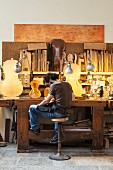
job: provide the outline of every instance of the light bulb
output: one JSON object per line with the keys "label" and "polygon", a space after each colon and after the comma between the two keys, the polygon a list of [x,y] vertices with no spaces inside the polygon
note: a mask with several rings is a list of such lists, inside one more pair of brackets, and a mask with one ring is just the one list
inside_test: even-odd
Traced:
{"label": "light bulb", "polygon": [[67,67],[65,71],[66,74],[70,74],[74,72],[73,71],[71,67],[71,64],[69,63],[68,62]]}
{"label": "light bulb", "polygon": [[91,71],[92,71],[96,68],[94,66],[90,61],[86,67],[86,70]]}

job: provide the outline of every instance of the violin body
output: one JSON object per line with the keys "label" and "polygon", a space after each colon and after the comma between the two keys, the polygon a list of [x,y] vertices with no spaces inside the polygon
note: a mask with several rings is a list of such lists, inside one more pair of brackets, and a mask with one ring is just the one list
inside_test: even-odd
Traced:
{"label": "violin body", "polygon": [[50,89],[50,87],[46,87],[44,90],[44,97],[47,97]]}
{"label": "violin body", "polygon": [[39,89],[38,90],[39,84],[40,83],[36,80],[32,80],[30,84],[32,89],[31,90],[29,93],[30,98],[39,98],[41,95],[41,93]]}
{"label": "violin body", "polygon": [[12,60],[8,60],[4,62],[3,68],[5,76],[5,78],[2,82],[1,87],[1,92],[3,96],[11,97],[12,98],[18,96],[22,93],[23,89],[22,83],[18,78],[18,73],[15,73],[14,71],[14,67],[17,62],[17,60],[16,60],[10,59]]}

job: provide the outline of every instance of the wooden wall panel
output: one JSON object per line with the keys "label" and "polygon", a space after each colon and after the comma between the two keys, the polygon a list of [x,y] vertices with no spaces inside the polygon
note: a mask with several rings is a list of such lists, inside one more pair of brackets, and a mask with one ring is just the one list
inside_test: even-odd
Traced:
{"label": "wooden wall panel", "polygon": [[2,62],[3,62],[12,58],[16,60],[18,60],[20,56],[20,50],[23,50],[28,48],[28,43],[24,42],[2,42]]}
{"label": "wooden wall panel", "polygon": [[104,41],[104,25],[64,25],[46,24],[15,24],[14,27],[14,41],[19,42],[50,42],[52,39],[57,38],[63,39],[66,42],[80,42],[78,43],[87,42],[98,42],[103,43]]}

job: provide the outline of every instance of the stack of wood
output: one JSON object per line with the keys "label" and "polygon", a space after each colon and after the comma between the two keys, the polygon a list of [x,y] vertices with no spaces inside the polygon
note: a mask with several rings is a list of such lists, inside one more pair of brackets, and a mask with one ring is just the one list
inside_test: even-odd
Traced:
{"label": "stack of wood", "polygon": [[104,131],[104,146],[105,148],[109,148],[109,139],[113,138],[113,123],[109,123],[111,122],[107,123],[106,121]]}
{"label": "stack of wood", "polygon": [[108,52],[106,50],[106,44],[104,43],[84,43],[84,48],[86,51],[86,61],[87,61],[90,54],[90,59],[94,65],[95,66],[95,70],[93,71],[100,72],[106,72],[111,71],[111,68],[112,62],[110,62],[111,57],[112,59],[112,54],[108,54]]}
{"label": "stack of wood", "polygon": [[[29,70],[35,71],[44,72],[48,71],[47,53],[47,47],[46,43],[32,43],[28,44],[28,49],[26,51],[27,58],[26,59],[22,61],[22,71],[31,71]],[[21,50],[20,53],[20,59],[23,58],[23,50]]]}
{"label": "stack of wood", "polygon": [[109,138],[113,138],[113,123],[107,123],[106,121],[105,125],[105,129],[106,133],[105,133]]}

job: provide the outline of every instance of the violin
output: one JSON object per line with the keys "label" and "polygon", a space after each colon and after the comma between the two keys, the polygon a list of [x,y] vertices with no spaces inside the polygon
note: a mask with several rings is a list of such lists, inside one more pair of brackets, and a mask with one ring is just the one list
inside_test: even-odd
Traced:
{"label": "violin", "polygon": [[30,98],[39,98],[41,95],[41,93],[39,89],[37,88],[39,88],[39,84],[38,80],[32,80],[30,83],[31,87],[31,91],[29,93]]}
{"label": "violin", "polygon": [[50,89],[50,87],[46,87],[44,90],[44,97],[47,97]]}

